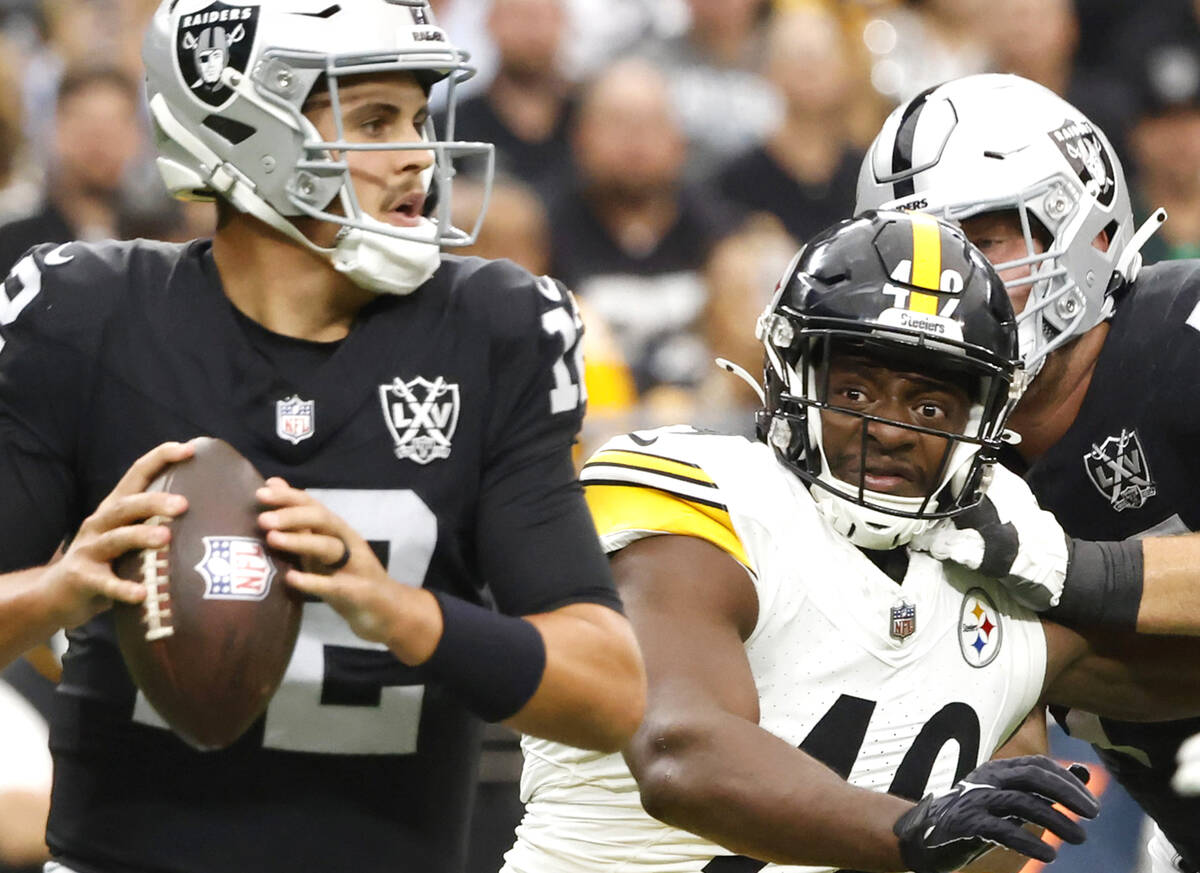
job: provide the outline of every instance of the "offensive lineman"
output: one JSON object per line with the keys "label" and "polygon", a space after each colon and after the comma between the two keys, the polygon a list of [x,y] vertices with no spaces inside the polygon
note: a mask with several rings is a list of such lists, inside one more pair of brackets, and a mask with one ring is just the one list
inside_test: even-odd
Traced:
{"label": "offensive lineman", "polygon": [[[1075,778],[1038,757],[987,761],[1041,697],[1125,716],[1194,713],[1200,706],[1196,676],[1181,670],[1179,658],[1195,657],[1197,641],[1106,633],[1093,641],[1039,618],[1016,601],[996,574],[972,571],[916,550],[918,537],[976,503],[985,484],[1007,506],[1028,491],[1019,478],[993,466],[1015,390],[1016,327],[1003,285],[981,254],[956,230],[925,215],[883,212],[842,223],[814,237],[791,264],[758,328],[768,359],[760,442],[683,428],[636,433],[608,442],[583,469],[588,500],[646,659],[649,688],[647,718],[623,759],[527,738],[522,790],[528,809],[506,861],[506,873],[636,870],[682,873],[775,869],[955,871],[996,843],[1048,862],[1055,853],[1016,824],[1030,820],[1076,843],[1083,832],[1050,811],[1050,800],[1090,815]],[[1061,548],[1062,531],[1041,512],[1033,525],[1049,528]],[[1148,581],[1162,569],[1147,556]]]}
{"label": "offensive lineman", "polygon": [[[166,0],[154,17],[143,51],[164,179],[179,196],[220,195],[221,220],[215,238],[178,246],[138,242],[40,246],[19,262],[0,295],[0,573],[0,664],[60,627],[72,628],[51,738],[56,770],[48,837],[58,871],[287,872],[383,869],[432,873],[462,869],[481,717],[584,746],[613,749],[625,744],[641,718],[644,689],[641,661],[574,475],[570,449],[583,413],[577,313],[565,288],[506,263],[440,256],[437,244],[468,241],[448,224],[451,156],[491,147],[436,140],[428,119],[428,89],[440,79],[453,88],[472,72],[421,0],[265,0],[255,5]],[[300,555],[325,573],[289,572],[286,582],[308,594],[294,659],[263,720],[228,750],[199,754],[169,732],[136,691],[123,665],[106,608],[114,600],[138,602],[142,588],[115,578],[109,562],[124,552],[163,544],[170,528],[141,520],[185,512],[184,499],[141,492],[164,464],[192,452],[184,440],[203,433],[226,438],[269,476],[260,522],[273,545]],[[434,178],[442,212],[424,217]],[[63,536],[72,537],[61,560],[45,567]]]}
{"label": "offensive lineman", "polygon": [[[1193,400],[1200,357],[1200,261],[1167,261],[1140,269],[1140,247],[1165,216],[1159,211],[1135,233],[1127,183],[1119,160],[1103,133],[1075,108],[1042,86],[1012,75],[978,75],[933,87],[892,112],[860,168],[857,209],[920,209],[957,221],[1005,277],[1018,317],[1022,358],[1033,381],[1008,423],[1022,440],[1004,451],[1001,462],[1024,476],[1043,507],[1053,513],[1071,536],[1095,540],[1122,540],[1200,530],[1200,470],[1196,448],[1200,425]],[[1158,825],[1149,848],[1157,871],[1200,871],[1200,798],[1181,798],[1169,785],[1181,741],[1200,729],[1197,719],[1155,724],[1132,723],[1073,710],[1050,710],[1069,734],[1090,741],[1108,768]]]}

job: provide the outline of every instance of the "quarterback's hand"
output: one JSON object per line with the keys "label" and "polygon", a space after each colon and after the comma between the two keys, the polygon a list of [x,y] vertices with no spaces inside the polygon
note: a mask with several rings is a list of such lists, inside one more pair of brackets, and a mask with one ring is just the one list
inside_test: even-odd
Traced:
{"label": "quarterback's hand", "polygon": [[[290,486],[284,479],[273,477],[257,493],[258,500],[272,508],[260,514],[258,523],[266,532],[266,540],[271,546],[299,557],[299,568],[287,571],[286,582],[295,589],[321,598],[339,613],[359,638],[388,645],[405,663],[419,663],[431,654],[440,630],[440,610],[434,598],[425,590],[390,579],[369,544],[346,522],[305,491]],[[412,626],[423,611],[437,625],[433,640],[426,652],[425,636]]]}
{"label": "quarterback's hand", "polygon": [[49,599],[50,607],[59,626],[70,629],[82,624],[117,601],[134,604],[144,600],[145,591],[141,583],[123,580],[114,574],[112,562],[127,552],[164,546],[171,538],[167,525],[142,523],[156,517],[174,518],[187,510],[187,500],[183,496],[145,490],[167,465],[190,457],[194,450],[191,444],[172,442],[161,444],[134,462],[114,488],[82,524],[61,559],[48,566],[41,583]]}
{"label": "quarterback's hand", "polygon": [[1040,612],[1058,604],[1062,593],[1068,565],[1068,541],[1065,533],[1052,514],[1041,509],[1024,479],[998,465],[986,495],[977,506],[942,522],[912,540],[911,547],[928,553],[940,560],[947,560],[1001,581],[1009,592],[1028,608]]}
{"label": "quarterback's hand", "polygon": [[1180,747],[1177,753],[1177,761],[1178,767],[1172,779],[1172,787],[1181,795],[1192,796],[1200,794],[1200,734],[1196,734],[1185,741]]}
{"label": "quarterback's hand", "polygon": [[906,868],[917,873],[940,873],[959,869],[994,846],[1002,846],[1049,864],[1056,856],[1056,850],[1022,827],[1025,822],[1040,825],[1066,842],[1082,844],[1086,835],[1082,827],[1052,806],[1056,803],[1081,816],[1093,819],[1099,810],[1099,802],[1086,787],[1089,772],[1079,764],[1066,770],[1048,757],[1037,755],[986,761],[942,795],[929,795],[898,819],[893,827]]}

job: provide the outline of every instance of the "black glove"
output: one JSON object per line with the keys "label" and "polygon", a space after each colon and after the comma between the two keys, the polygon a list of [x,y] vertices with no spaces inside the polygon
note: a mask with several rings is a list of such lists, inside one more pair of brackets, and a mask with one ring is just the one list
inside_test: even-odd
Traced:
{"label": "black glove", "polygon": [[1021,827],[1024,822],[1040,825],[1067,842],[1079,845],[1085,838],[1083,827],[1052,807],[1056,802],[1084,818],[1094,818],[1099,810],[1099,801],[1085,786],[1090,775],[1085,767],[1075,764],[1069,771],[1043,755],[987,761],[954,785],[950,791],[939,796],[929,795],[898,819],[893,828],[906,868],[917,873],[941,873],[958,870],[995,845],[1006,847],[1048,864],[1056,855],[1056,850]]}

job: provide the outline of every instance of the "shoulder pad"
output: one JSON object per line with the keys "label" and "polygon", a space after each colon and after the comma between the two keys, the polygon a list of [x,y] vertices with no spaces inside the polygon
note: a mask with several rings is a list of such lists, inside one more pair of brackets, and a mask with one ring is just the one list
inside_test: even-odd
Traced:
{"label": "shoulder pad", "polygon": [[16,325],[32,339],[67,342],[77,346],[90,345],[88,337],[98,338],[110,316],[135,292],[144,294],[163,289],[171,272],[184,250],[185,246],[139,240],[128,242],[77,242],[37,245],[23,256],[0,286],[0,328]]}
{"label": "shoulder pad", "polygon": [[[752,570],[754,565],[736,531],[720,478],[705,464],[710,460],[724,472],[731,454],[752,444],[742,437],[700,432],[688,427],[672,427],[624,435],[610,440],[586,462],[580,477],[599,532],[606,545],[618,548],[649,532],[674,533],[698,537],[710,541]],[[717,456],[726,455],[726,464],[715,464]]]}
{"label": "shoulder pad", "polygon": [[700,430],[688,425],[673,425],[653,429],[636,431],[614,437],[601,446],[587,463],[594,463],[606,452],[617,451],[633,452],[651,457],[659,457],[702,469],[718,458],[752,445],[745,437],[717,432]]}
{"label": "shoulder pad", "polygon": [[463,308],[465,316],[484,323],[490,333],[502,339],[527,336],[532,323],[540,319],[541,314],[551,309],[565,307],[575,313],[574,300],[562,283],[549,277],[535,277],[526,269],[507,259],[491,260],[473,257],[444,256],[443,261],[448,273],[449,291]]}

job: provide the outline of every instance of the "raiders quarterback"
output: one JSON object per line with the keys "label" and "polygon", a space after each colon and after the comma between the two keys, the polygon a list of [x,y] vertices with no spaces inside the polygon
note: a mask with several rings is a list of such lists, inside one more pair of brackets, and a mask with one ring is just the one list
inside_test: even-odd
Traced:
{"label": "raiders quarterback", "polygon": [[[586,747],[618,749],[640,722],[645,691],[640,658],[576,479],[570,451],[583,413],[578,313],[563,286],[504,263],[440,255],[439,246],[471,239],[448,222],[453,156],[491,147],[453,142],[453,111],[443,140],[434,135],[425,101],[435,81],[453,91],[472,71],[421,0],[258,0],[165,0],[155,15],[143,48],[162,176],[177,195],[221,198],[216,238],[177,246],[142,242],[44,246],[25,255],[0,291],[0,569],[0,655],[5,661],[61,626],[71,629],[51,741],[56,771],[48,837],[57,869],[80,873],[386,870],[449,873],[462,866],[482,718]],[[216,435],[233,444],[269,477],[261,523],[271,544],[303,556],[318,573],[289,572],[286,582],[308,594],[294,658],[262,721],[227,751],[196,753],[173,735],[135,689],[119,655],[107,605],[141,599],[141,586],[116,579],[109,562],[126,551],[164,544],[170,530],[142,520],[180,515],[187,501],[142,491],[164,464],[187,456],[197,435]],[[65,537],[65,554],[47,564]]]}
{"label": "raiders quarterback", "polygon": [[[1032,821],[1075,843],[1084,832],[1050,809],[1055,800],[1088,817],[1098,809],[1073,776],[1040,756],[988,761],[1041,697],[1124,717],[1167,717],[1200,710],[1197,683],[1175,660],[1195,656],[1198,640],[1110,633],[1091,639],[1040,618],[1020,603],[991,569],[971,570],[914,547],[924,533],[978,505],[985,488],[1004,504],[1029,491],[1019,477],[993,465],[1008,434],[1003,423],[1019,391],[1016,326],[1003,284],[981,253],[954,228],[920,213],[870,212],[818,234],[792,261],[758,327],[768,361],[758,441],[676,427],[612,439],[586,464],[581,479],[646,660],[649,686],[646,720],[623,758],[527,737],[522,789],[528,809],[506,860],[506,873],[598,871],[956,870],[996,844],[1048,862],[1055,852],[1019,826]],[[1044,512],[1038,519],[1066,549],[1060,529]]]}
{"label": "raiders quarterback", "polygon": [[[1165,262],[1141,268],[1140,247],[1166,216],[1160,209],[1135,231],[1128,188],[1119,159],[1103,133],[1071,105],[1039,85],[1012,75],[979,75],[952,81],[918,95],[890,115],[863,161],[856,208],[920,209],[954,220],[997,266],[1017,309],[1022,358],[1032,383],[1008,423],[1022,439],[1003,453],[1002,462],[1025,477],[1042,506],[1053,513],[1070,535],[1095,540],[1122,540],[1200,530],[1200,470],[1195,449],[1200,420],[1195,416],[1195,374],[1200,361],[1200,267],[1196,261]],[[1181,741],[1200,729],[1200,721],[1132,723],[1073,710],[1051,710],[1067,732],[1091,742],[1109,769],[1159,826],[1149,849],[1158,871],[1200,870],[1200,798],[1183,798],[1169,785]]]}

